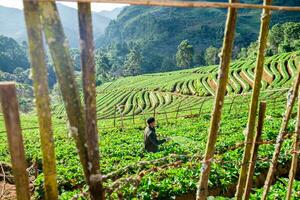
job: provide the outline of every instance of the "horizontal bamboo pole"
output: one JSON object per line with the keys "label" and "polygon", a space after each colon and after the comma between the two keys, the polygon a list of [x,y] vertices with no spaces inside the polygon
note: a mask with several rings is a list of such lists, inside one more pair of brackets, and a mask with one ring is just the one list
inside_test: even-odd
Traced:
{"label": "horizontal bamboo pole", "polygon": [[20,121],[19,114],[18,102],[17,100],[15,83],[9,82],[5,82],[0,84],[0,101],[2,106],[2,110],[6,127],[9,147],[9,151],[11,156],[11,160],[13,172],[16,188],[17,200],[28,200],[30,199],[28,174],[26,170],[27,166],[25,155]]}
{"label": "horizontal bamboo pole", "polygon": [[[65,2],[72,2],[93,3],[104,3],[125,4],[133,5],[154,6],[173,7],[194,8],[229,8],[250,9],[265,9],[281,11],[300,11],[300,7],[298,6],[293,7],[289,6],[280,6],[262,5],[258,4],[238,3],[234,3],[212,2],[206,2],[184,1],[177,1],[155,0],[57,0],[55,1]],[[42,1],[53,1],[55,0],[39,0]],[[28,0],[26,1],[30,1],[32,0]]]}
{"label": "horizontal bamboo pole", "polygon": [[43,159],[43,166],[45,194],[46,200],[54,200],[58,199],[57,179],[56,170],[54,139],[53,135],[52,126],[51,116],[50,101],[48,89],[47,69],[47,65],[45,59],[45,51],[43,43],[42,29],[41,25],[40,18],[38,11],[38,5],[37,0],[34,2],[28,2],[24,1],[24,11],[27,30],[29,46],[29,51],[31,63],[33,77],[33,81],[39,125],[41,144],[42,153]]}

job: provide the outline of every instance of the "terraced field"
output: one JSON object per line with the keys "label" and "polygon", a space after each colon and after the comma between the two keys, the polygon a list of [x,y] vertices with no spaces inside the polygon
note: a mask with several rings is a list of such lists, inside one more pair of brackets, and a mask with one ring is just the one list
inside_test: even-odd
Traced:
{"label": "terraced field", "polygon": [[[104,84],[97,89],[98,97],[97,103],[98,115],[101,118],[111,117],[116,113],[122,114],[123,116],[135,114],[135,115],[147,112],[152,112],[154,109],[159,112],[165,112],[175,110],[179,107],[182,109],[187,108],[199,107],[200,102],[208,98],[212,98],[215,94],[217,84],[218,66],[209,66],[171,72],[142,75],[140,76],[122,78],[115,81]],[[263,76],[262,85],[262,89],[265,90],[290,87],[292,81],[296,71],[295,58],[300,52],[293,52],[273,56],[266,59]],[[246,61],[238,61],[231,64],[231,70],[229,76],[229,83],[227,87],[227,92],[228,96],[250,92],[252,90],[254,79],[255,60],[248,60]],[[64,107],[61,105],[55,107],[55,114],[58,116],[64,115]]]}

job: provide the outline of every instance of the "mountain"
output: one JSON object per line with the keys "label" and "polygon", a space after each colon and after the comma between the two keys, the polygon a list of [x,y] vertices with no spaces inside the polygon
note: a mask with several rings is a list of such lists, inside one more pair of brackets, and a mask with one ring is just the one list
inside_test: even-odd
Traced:
{"label": "mountain", "polygon": [[[27,37],[26,33],[25,24],[24,18],[22,10],[0,6],[0,35],[2,35],[13,38],[19,42],[25,41]],[[79,40],[78,42],[79,35],[77,15],[77,10],[73,8],[65,6],[61,4],[58,4],[58,7],[61,18],[65,32],[69,40],[71,47],[79,47]],[[95,38],[99,37],[104,34],[106,28],[111,20],[110,18],[101,15],[97,13],[93,12],[92,14],[93,20],[93,24],[94,36]],[[109,13],[106,14],[109,15]]]}
{"label": "mountain", "polygon": [[123,7],[119,7],[121,8],[116,8],[111,11],[108,11],[104,10],[98,13],[100,15],[104,17],[105,17],[109,18],[113,20],[117,18],[117,17],[123,9]]}
{"label": "mountain", "polygon": [[[96,47],[104,47],[118,43],[138,43],[145,58],[149,58],[148,67],[157,68],[161,68],[162,64],[170,65],[174,65],[175,61],[175,56],[178,46],[182,40],[188,39],[195,49],[196,57],[203,57],[203,52],[211,45],[218,48],[222,45],[227,9],[188,8],[160,7],[134,6],[130,6],[124,8],[115,20],[112,20],[106,30],[105,35],[96,40]],[[258,38],[260,23],[261,10],[247,9],[240,9],[238,18],[235,41],[235,51],[241,48],[247,46]],[[300,20],[300,12],[295,12],[273,11],[271,25],[291,21],[296,22]],[[275,5],[299,5],[300,1],[286,0],[274,0]],[[262,1],[247,0],[241,2],[252,3],[261,3]],[[226,2],[226,0],[217,0],[221,2]]]}

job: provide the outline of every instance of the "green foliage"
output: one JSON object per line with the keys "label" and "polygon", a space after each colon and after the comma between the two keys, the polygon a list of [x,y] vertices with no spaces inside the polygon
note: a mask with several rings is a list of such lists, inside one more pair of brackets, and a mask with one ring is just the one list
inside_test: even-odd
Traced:
{"label": "green foliage", "polygon": [[129,76],[131,75],[135,76],[141,73],[141,67],[143,58],[138,47],[135,47],[131,49],[124,62],[124,71],[125,75]]}
{"label": "green foliage", "polygon": [[205,50],[205,56],[204,54],[205,60],[207,65],[214,65],[219,63],[219,49],[215,47],[211,46]]}
{"label": "green foliage", "polygon": [[177,50],[176,56],[177,66],[183,68],[190,68],[192,66],[193,62],[194,51],[193,47],[189,42],[188,40],[184,40],[178,45]]}
{"label": "green foliage", "polygon": [[0,35],[0,70],[4,72],[8,72],[11,73],[18,67],[25,69],[29,68],[29,62],[27,57],[26,48],[20,45],[14,40],[10,38]]}

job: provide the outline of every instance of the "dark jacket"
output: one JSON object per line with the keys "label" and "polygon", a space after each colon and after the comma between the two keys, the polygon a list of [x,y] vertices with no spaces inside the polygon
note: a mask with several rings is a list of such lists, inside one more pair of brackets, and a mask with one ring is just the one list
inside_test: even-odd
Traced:
{"label": "dark jacket", "polygon": [[165,139],[161,140],[158,140],[157,137],[155,129],[156,128],[146,127],[144,134],[144,146],[146,151],[149,152],[158,152],[158,146],[166,141]]}

